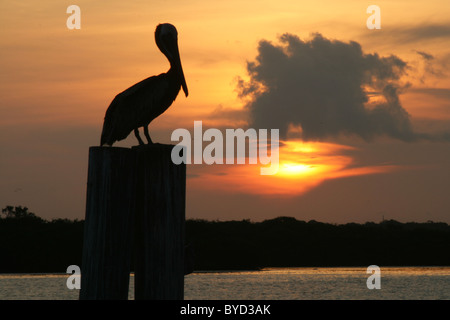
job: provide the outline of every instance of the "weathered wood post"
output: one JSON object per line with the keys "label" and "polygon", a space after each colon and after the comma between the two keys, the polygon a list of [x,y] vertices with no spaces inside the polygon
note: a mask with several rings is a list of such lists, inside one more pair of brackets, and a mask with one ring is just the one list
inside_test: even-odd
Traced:
{"label": "weathered wood post", "polygon": [[137,184],[136,191],[136,214],[135,219],[136,223],[135,234],[136,247],[135,264],[135,300],[150,299],[184,299],[184,267],[185,205],[186,167],[184,163],[177,165],[172,162],[171,155],[173,145],[165,145],[157,144],[152,146],[140,146],[132,148],[136,153]]}
{"label": "weathered wood post", "polygon": [[132,233],[134,214],[134,192],[133,187],[135,183],[134,170],[135,158],[131,149],[122,148],[90,147],[89,154],[86,211],[84,235],[84,241],[81,274],[81,282],[80,299],[127,299],[129,290],[129,280],[133,238]]}
{"label": "weathered wood post", "polygon": [[112,147],[90,147],[89,152],[89,162],[86,211],[84,238],[80,299],[127,299],[129,290],[129,277],[131,269],[132,254],[134,253],[135,291],[135,299],[184,299],[184,261],[186,165],[184,163],[177,165],[172,162],[171,155],[173,145],[141,145],[132,149]]}

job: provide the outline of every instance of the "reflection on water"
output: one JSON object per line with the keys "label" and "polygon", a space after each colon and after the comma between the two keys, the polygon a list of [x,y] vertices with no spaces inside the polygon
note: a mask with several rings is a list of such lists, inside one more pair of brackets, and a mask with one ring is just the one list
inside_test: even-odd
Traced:
{"label": "reflection on water", "polygon": [[[226,272],[196,272],[185,277],[185,299],[192,299],[205,300],[209,299],[224,300],[238,300],[242,299],[273,300],[340,299],[344,300],[365,299],[395,299],[406,300],[419,299],[423,300],[450,299],[450,268],[430,267],[386,268],[381,267],[381,290],[369,290],[366,285],[367,278],[371,275],[366,273],[366,268],[271,268],[258,271]],[[61,299],[68,300],[78,299],[79,290],[69,290],[66,286],[67,274],[2,274],[0,278],[0,300],[12,299],[25,300],[38,299],[57,300]],[[131,275],[129,299],[134,299],[134,277]]]}

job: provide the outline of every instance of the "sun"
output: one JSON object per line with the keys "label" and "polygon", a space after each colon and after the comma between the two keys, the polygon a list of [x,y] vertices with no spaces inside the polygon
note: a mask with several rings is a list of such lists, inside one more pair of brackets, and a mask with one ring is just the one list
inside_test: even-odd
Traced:
{"label": "sun", "polygon": [[284,141],[284,147],[281,152],[279,168],[278,172],[276,174],[279,178],[296,179],[300,179],[313,176],[319,174],[323,169],[324,163],[317,156],[324,153],[324,144],[308,142],[298,140],[296,141]]}
{"label": "sun", "polygon": [[297,178],[302,175],[309,175],[314,173],[315,167],[315,166],[308,164],[297,163],[291,162],[287,162],[285,163],[281,163],[277,175],[284,177],[291,178]]}

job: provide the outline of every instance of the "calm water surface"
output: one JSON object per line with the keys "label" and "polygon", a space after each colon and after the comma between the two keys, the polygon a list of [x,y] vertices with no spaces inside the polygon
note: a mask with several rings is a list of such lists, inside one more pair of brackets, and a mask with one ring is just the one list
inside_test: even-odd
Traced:
{"label": "calm water surface", "polygon": [[[272,268],[259,271],[225,272],[196,272],[185,277],[185,299],[206,300],[210,299],[219,300],[238,300],[242,299],[273,300],[306,300],[310,299],[353,300],[357,299],[432,300],[444,299],[450,301],[450,267],[431,267],[385,268],[381,267],[381,289],[368,290],[366,283],[367,279],[370,275],[366,273],[366,268]],[[51,300],[71,300],[78,299],[79,290],[69,290],[65,284],[69,274],[0,274],[0,300],[16,299],[21,300],[42,299]],[[133,274],[130,279],[130,288],[129,299],[134,299],[134,279]]]}

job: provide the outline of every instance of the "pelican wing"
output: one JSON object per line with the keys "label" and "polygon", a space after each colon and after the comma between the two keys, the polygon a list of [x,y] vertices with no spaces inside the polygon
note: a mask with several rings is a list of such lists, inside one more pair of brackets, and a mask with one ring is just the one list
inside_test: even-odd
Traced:
{"label": "pelican wing", "polygon": [[134,129],[150,124],[149,123],[166,109],[160,110],[163,103],[161,103],[164,99],[164,94],[167,90],[168,82],[166,78],[166,74],[161,74],[157,76],[150,77],[134,85],[116,96],[111,103],[106,112],[104,122],[101,139],[101,145],[106,144],[111,145],[116,141],[124,140]]}

